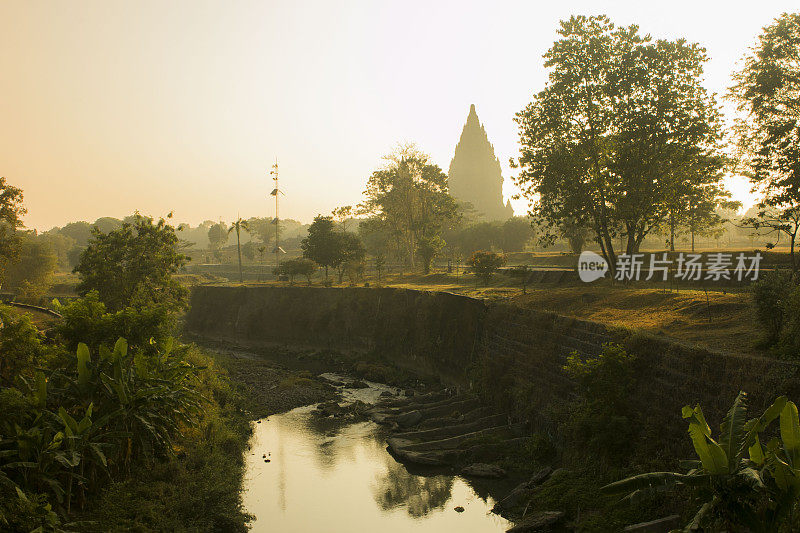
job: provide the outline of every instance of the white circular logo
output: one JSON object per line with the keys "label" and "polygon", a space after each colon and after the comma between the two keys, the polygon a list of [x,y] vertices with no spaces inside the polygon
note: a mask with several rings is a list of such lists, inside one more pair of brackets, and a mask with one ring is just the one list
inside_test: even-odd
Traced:
{"label": "white circular logo", "polygon": [[600,255],[591,251],[585,251],[580,254],[578,264],[578,272],[580,279],[584,282],[592,282],[603,277],[609,269],[607,261]]}

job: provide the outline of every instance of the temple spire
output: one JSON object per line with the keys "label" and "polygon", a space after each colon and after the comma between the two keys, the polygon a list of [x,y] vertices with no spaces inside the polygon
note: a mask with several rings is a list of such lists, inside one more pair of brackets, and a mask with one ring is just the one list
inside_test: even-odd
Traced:
{"label": "temple spire", "polygon": [[469,204],[474,217],[481,220],[504,220],[513,216],[513,209],[503,201],[502,188],[503,181],[500,164],[495,154],[484,127],[478,118],[475,105],[471,104],[469,113],[449,169],[449,183],[450,193],[463,204]]}

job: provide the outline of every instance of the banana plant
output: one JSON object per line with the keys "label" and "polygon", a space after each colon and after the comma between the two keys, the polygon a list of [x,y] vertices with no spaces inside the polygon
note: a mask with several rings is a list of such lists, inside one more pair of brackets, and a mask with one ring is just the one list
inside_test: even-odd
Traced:
{"label": "banana plant", "polygon": [[119,339],[111,349],[101,345],[94,357],[85,343],[77,345],[75,363],[70,368],[52,371],[47,378],[40,370],[30,379],[17,379],[21,407],[13,417],[0,416],[0,495],[12,494],[50,493],[62,512],[70,513],[77,488],[81,503],[86,493],[95,489],[98,473],[110,477],[121,468],[129,469],[134,460],[152,460],[155,456],[172,453],[172,439],[181,429],[194,424],[193,415],[201,408],[203,400],[193,383],[199,369],[172,353],[173,340],[167,340],[161,350],[152,354],[141,349],[132,354],[125,339]]}
{"label": "banana plant", "polygon": [[775,438],[771,440],[764,447],[757,439],[750,449],[751,459],[762,467],[767,476],[768,484],[772,497],[771,512],[776,523],[790,517],[793,509],[800,496],[800,423],[798,419],[798,410],[794,402],[787,401],[780,413],[780,439]]}
{"label": "banana plant", "polygon": [[[699,405],[692,408],[686,405],[682,410],[682,417],[689,422],[688,432],[698,459],[680,462],[687,472],[656,472],[638,475],[607,485],[602,490],[608,493],[629,493],[624,499],[635,500],[645,495],[672,490],[679,486],[689,486],[707,494],[708,499],[685,527],[683,531],[697,531],[712,515],[719,518],[729,525],[745,525],[754,531],[776,531],[777,524],[784,518],[784,508],[772,502],[768,506],[761,505],[765,499],[770,500],[770,484],[774,475],[768,476],[765,470],[769,465],[786,480],[786,486],[790,486],[793,479],[798,479],[797,487],[800,491],[800,470],[790,474],[783,465],[790,466],[792,458],[797,458],[800,467],[800,425],[794,425],[797,421],[797,410],[791,411],[792,403],[784,396],[779,397],[759,418],[747,419],[747,394],[741,391],[721,423],[718,441],[713,438],[711,430]],[[769,450],[777,449],[776,443],[765,453],[758,436],[779,416],[783,435],[785,425],[790,444],[780,458]],[[791,498],[787,498],[788,505],[794,505],[798,492]]]}

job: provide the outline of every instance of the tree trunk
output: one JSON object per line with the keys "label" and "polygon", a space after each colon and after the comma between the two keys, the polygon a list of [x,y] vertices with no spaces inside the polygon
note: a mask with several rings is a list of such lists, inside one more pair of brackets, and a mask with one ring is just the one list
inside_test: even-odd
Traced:
{"label": "tree trunk", "polygon": [[238,263],[240,278],[240,283],[243,283],[242,259],[241,255],[240,238],[240,233],[238,227],[236,232],[237,236],[237,245]]}
{"label": "tree trunk", "polygon": [[675,251],[675,247],[674,243],[675,239],[675,220],[674,213],[670,210],[670,251],[673,252]]}

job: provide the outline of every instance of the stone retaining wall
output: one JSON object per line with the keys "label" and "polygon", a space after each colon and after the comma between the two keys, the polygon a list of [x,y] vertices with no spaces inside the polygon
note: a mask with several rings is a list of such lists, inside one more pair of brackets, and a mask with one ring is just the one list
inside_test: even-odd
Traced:
{"label": "stone retaining wall", "polygon": [[[243,344],[278,343],[370,351],[394,358],[401,366],[441,376],[446,381],[463,384],[486,378],[470,373],[478,361],[496,365],[496,388],[505,395],[514,392],[535,411],[552,401],[564,401],[575,389],[562,369],[567,356],[572,350],[588,356],[600,352],[605,342],[618,342],[637,355],[637,385],[633,400],[642,408],[653,425],[679,420],[682,405],[701,403],[711,424],[717,424],[740,389],[748,392],[753,409],[762,409],[779,393],[800,401],[800,367],[794,362],[726,355],[660,337],[648,336],[537,310],[486,302],[456,294],[389,288],[240,287],[201,286],[194,289],[186,326],[189,332],[202,337],[231,339]],[[669,424],[683,433],[683,424]]]}

